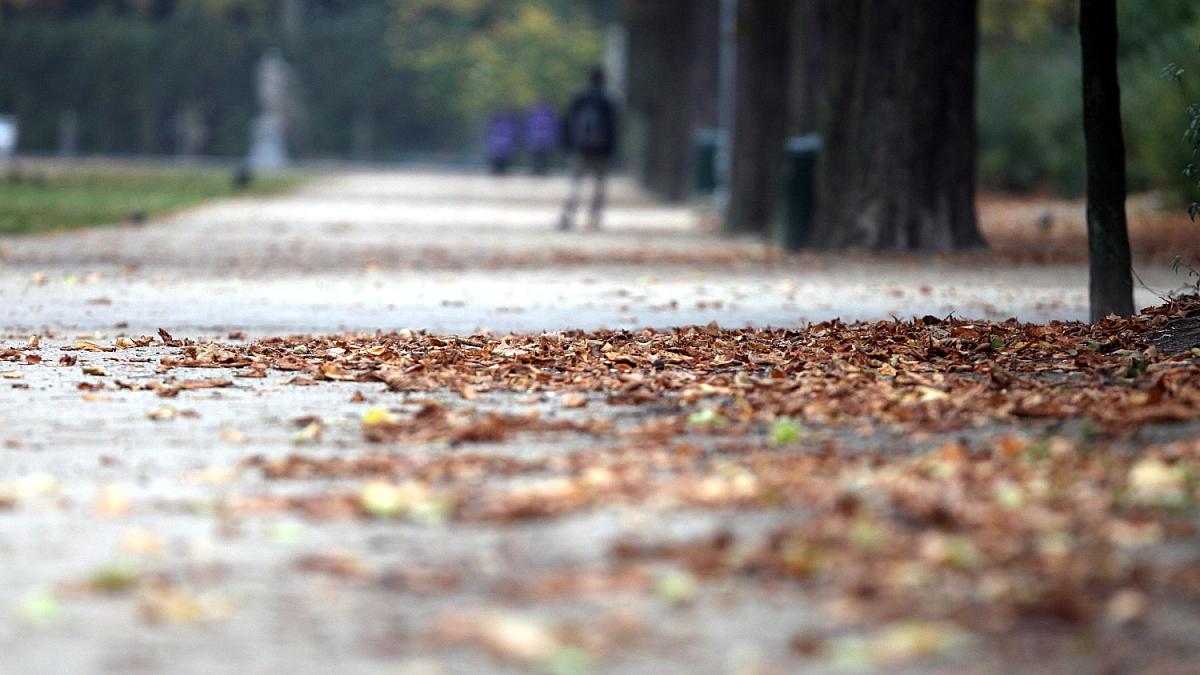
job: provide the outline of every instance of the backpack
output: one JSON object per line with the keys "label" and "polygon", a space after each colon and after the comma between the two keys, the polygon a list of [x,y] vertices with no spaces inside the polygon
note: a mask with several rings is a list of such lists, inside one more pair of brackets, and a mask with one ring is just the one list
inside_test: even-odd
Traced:
{"label": "backpack", "polygon": [[613,144],[613,134],[610,111],[604,99],[596,96],[582,98],[572,113],[570,123],[570,137],[575,150],[584,153],[604,153],[609,151]]}

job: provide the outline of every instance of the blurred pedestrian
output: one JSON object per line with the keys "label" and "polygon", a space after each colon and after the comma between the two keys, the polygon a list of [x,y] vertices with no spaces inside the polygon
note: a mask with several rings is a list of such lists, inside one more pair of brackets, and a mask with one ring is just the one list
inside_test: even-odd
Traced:
{"label": "blurred pedestrian", "polygon": [[543,176],[549,172],[551,157],[558,140],[558,125],[557,116],[554,110],[548,103],[543,102],[533,107],[528,113],[526,120],[526,141],[530,154],[531,168],[534,175]]}
{"label": "blurred pedestrian", "polygon": [[603,69],[597,67],[590,74],[588,87],[573,100],[564,117],[562,125],[562,139],[564,147],[572,154],[573,169],[569,196],[559,226],[563,231],[574,228],[575,214],[581,202],[584,182],[587,177],[594,178],[594,189],[587,229],[595,230],[600,228],[605,200],[606,182],[615,150],[618,132],[618,119],[616,107],[606,91],[606,77]]}
{"label": "blurred pedestrian", "polygon": [[513,114],[507,110],[494,114],[489,122],[487,132],[487,149],[489,165],[493,174],[498,175],[507,174],[511,165],[517,142],[517,131],[516,124]]}

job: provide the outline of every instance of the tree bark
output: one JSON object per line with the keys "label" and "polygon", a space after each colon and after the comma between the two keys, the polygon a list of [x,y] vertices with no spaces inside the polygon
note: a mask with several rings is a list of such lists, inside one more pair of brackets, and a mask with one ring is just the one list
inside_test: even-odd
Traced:
{"label": "tree bark", "polygon": [[791,37],[789,79],[790,100],[789,105],[788,132],[791,136],[818,133],[827,126],[828,107],[826,97],[829,42],[825,33],[837,0],[801,0],[794,3],[791,14]]}
{"label": "tree bark", "polygon": [[[975,95],[978,24],[978,0],[844,0],[820,13],[826,45],[820,90],[828,104],[824,114],[809,112],[822,127],[823,147],[817,186],[817,211],[809,244],[815,248],[938,251],[984,246],[975,211]],[[800,4],[818,3],[818,10],[824,0],[800,0]]]}
{"label": "tree bark", "polygon": [[623,11],[629,34],[629,107],[645,124],[645,145],[638,174],[644,186],[668,199],[679,201],[688,195],[694,170],[693,136],[698,129],[711,125],[715,116],[717,13],[715,0],[625,0]]}
{"label": "tree bark", "polygon": [[1120,90],[1117,67],[1118,33],[1116,0],[1080,0],[1080,32],[1082,49],[1084,116],[1088,180],[1087,214],[1090,264],[1090,316],[1095,322],[1111,314],[1126,316],[1134,312],[1130,250],[1125,209],[1126,193],[1125,147],[1122,127]]}
{"label": "tree bark", "polygon": [[690,4],[690,83],[691,125],[695,131],[717,127],[719,112],[718,72],[719,66],[720,18],[720,0],[693,0]]}
{"label": "tree bark", "polygon": [[725,227],[731,232],[762,233],[767,231],[780,193],[782,164],[788,122],[790,16],[793,0],[741,0],[739,7],[737,82],[729,211]]}

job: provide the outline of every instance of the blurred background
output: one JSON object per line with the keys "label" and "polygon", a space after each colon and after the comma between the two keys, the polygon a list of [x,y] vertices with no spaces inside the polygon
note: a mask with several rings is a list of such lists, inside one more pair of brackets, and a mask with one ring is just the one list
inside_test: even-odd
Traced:
{"label": "blurred background", "polygon": [[477,149],[485,116],[501,106],[528,106],[543,98],[561,104],[571,95],[589,66],[601,59],[607,27],[616,15],[610,3],[551,0],[437,2],[430,0],[4,0],[0,30],[0,111],[15,115],[20,125],[19,152],[33,154],[193,155],[238,158],[248,152],[248,130],[256,114],[255,74],[263,54],[278,48],[290,70],[289,103],[296,122],[289,127],[290,147],[296,157],[395,161],[415,157],[460,158]]}
{"label": "blurred background", "polygon": [[[13,207],[0,211],[0,234],[141,217],[247,188],[271,192],[295,185],[276,175],[250,185],[249,173],[230,183],[229,168],[392,166],[482,168],[486,162],[489,120],[546,105],[560,112],[582,86],[589,67],[602,63],[625,114],[618,165],[647,193],[660,200],[704,206],[712,228],[771,240],[796,186],[786,185],[789,139],[812,131],[826,137],[821,156],[847,158],[851,147],[869,148],[887,135],[869,129],[881,113],[870,106],[852,112],[835,83],[848,72],[871,87],[901,71],[835,70],[846,52],[831,42],[853,13],[826,0],[798,3],[757,0],[0,0],[0,149],[52,168],[40,177],[62,187],[74,160],[175,163],[221,169],[189,174],[184,187],[154,185],[170,177],[91,172],[85,180],[106,182],[106,189],[77,197],[89,213],[65,214],[69,200],[28,186],[2,188]],[[1081,204],[1085,175],[1079,45],[1076,0],[979,0],[978,15],[939,19],[960,26],[966,45],[938,56],[950,97],[973,94],[977,138],[941,139],[975,165],[975,181],[961,180],[962,170],[923,165],[935,182],[962,182],[955,199],[978,204],[981,237],[1018,257],[1081,259],[1084,239]],[[1184,173],[1191,156],[1188,104],[1200,100],[1200,80],[1187,72],[1200,61],[1200,7],[1187,0],[1150,0],[1120,4],[1120,64],[1124,101],[1134,254],[1164,260],[1198,253],[1185,212],[1197,186]],[[814,189],[831,212],[858,209],[863,197],[837,184]],[[875,164],[824,169],[830,176],[891,172]],[[979,239],[973,234],[949,247],[875,243],[866,249],[963,248]],[[828,140],[829,121],[853,115],[865,122],[837,125],[851,137]],[[936,92],[927,99],[949,111],[957,106]],[[825,234],[818,247],[851,248]],[[530,158],[517,154],[515,166],[527,166]],[[917,139],[915,153],[934,145]]]}
{"label": "blurred background", "polygon": [[[631,3],[624,13],[614,0],[0,0],[0,112],[14,116],[19,125],[18,152],[32,155],[81,154],[240,157],[248,153],[249,127],[256,114],[255,75],[260,59],[272,48],[280,49],[290,69],[295,122],[289,129],[291,151],[299,158],[388,161],[416,158],[467,161],[477,156],[487,115],[504,106],[523,108],[543,99],[561,106],[621,32],[630,35],[632,105],[642,130],[628,141],[659,146],[639,151],[650,186],[675,199],[687,193],[693,172],[691,134],[717,125],[718,77],[702,77],[709,90],[696,97],[671,98],[673,83],[656,78],[674,45],[688,44],[692,71],[717,69],[719,1]],[[979,180],[984,190],[1079,196],[1084,184],[1079,58],[1073,0],[982,0],[979,76]],[[1132,189],[1169,191],[1183,199],[1190,187],[1181,173],[1190,151],[1181,139],[1187,103],[1200,99],[1200,80],[1166,81],[1160,74],[1165,64],[1192,59],[1200,42],[1200,7],[1188,0],[1148,0],[1121,4],[1122,69]],[[671,107],[686,107],[685,131],[671,128]]]}

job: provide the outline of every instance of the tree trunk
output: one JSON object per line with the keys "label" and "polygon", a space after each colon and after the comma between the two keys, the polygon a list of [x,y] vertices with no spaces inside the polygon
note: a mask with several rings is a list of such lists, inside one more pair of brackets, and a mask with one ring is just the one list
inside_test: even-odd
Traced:
{"label": "tree trunk", "polygon": [[[823,13],[826,62],[821,65],[826,113],[813,113],[823,128],[823,147],[818,179],[817,212],[809,244],[815,248],[938,251],[983,246],[975,211],[975,100],[978,0],[844,0]],[[805,4],[824,0],[801,0]]]}
{"label": "tree trunk", "polygon": [[706,101],[716,101],[710,89],[715,86],[716,45],[706,43],[717,38],[715,0],[625,0],[624,14],[629,36],[629,104],[631,111],[645,122],[645,146],[639,174],[643,185],[667,199],[680,200],[687,196],[693,175],[694,157],[692,140],[695,131],[708,124],[712,115]]}
{"label": "tree trunk", "polygon": [[715,128],[719,122],[719,98],[718,83],[720,28],[720,0],[693,0],[690,6],[690,42],[690,81],[691,125],[694,131]]}
{"label": "tree trunk", "polygon": [[1118,32],[1116,0],[1080,0],[1080,32],[1082,49],[1084,116],[1088,179],[1087,215],[1090,263],[1090,316],[1095,322],[1111,314],[1126,316],[1134,312],[1130,251],[1125,210],[1126,190],[1125,150],[1121,114],[1121,99],[1117,67]]}
{"label": "tree trunk", "polygon": [[717,52],[717,0],[625,0],[624,13],[629,33],[629,103],[631,111],[644,121],[646,142],[639,174],[643,184],[653,191],[669,199],[680,200],[688,195],[694,168],[693,136],[698,129],[712,125],[715,117]]}
{"label": "tree trunk", "polygon": [[730,232],[764,233],[768,228],[780,193],[782,164],[788,122],[790,14],[793,0],[740,0],[739,10],[736,103],[729,210],[726,226]]}
{"label": "tree trunk", "polygon": [[790,27],[791,35],[789,82],[790,93],[788,131],[791,136],[818,133],[826,127],[828,111],[826,92],[829,85],[826,77],[829,45],[826,32],[834,6],[839,0],[802,0],[793,4]]}

